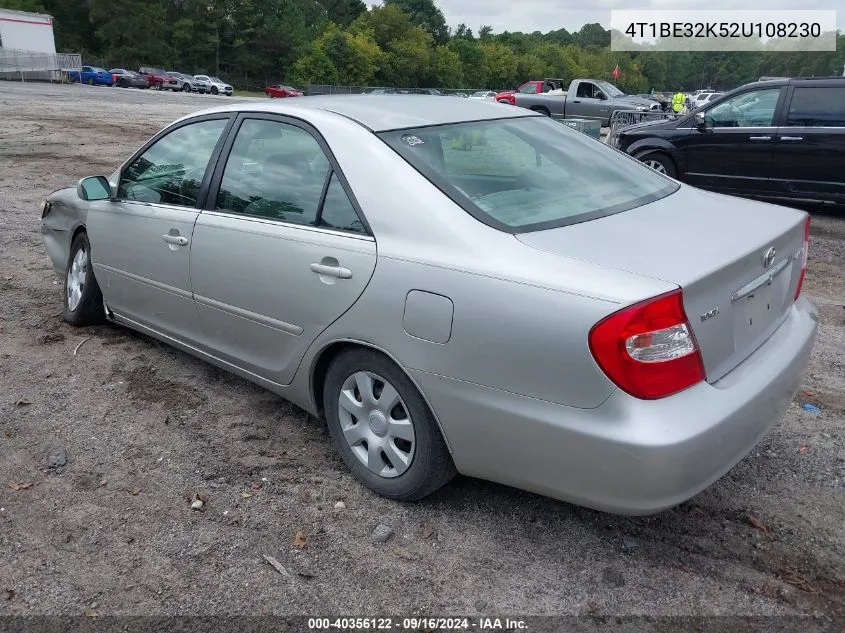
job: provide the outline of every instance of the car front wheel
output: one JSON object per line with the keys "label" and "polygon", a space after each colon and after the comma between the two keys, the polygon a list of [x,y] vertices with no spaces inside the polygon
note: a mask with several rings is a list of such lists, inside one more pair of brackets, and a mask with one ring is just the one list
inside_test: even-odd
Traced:
{"label": "car front wheel", "polygon": [[373,350],[353,349],[341,353],[331,364],[324,383],[323,400],[327,423],[335,445],[348,467],[359,480],[372,490],[388,498],[406,501],[418,500],[434,492],[451,480],[456,471],[449,452],[436,421],[422,396],[407,375],[385,356]]}
{"label": "car front wheel", "polygon": [[90,255],[90,245],[86,233],[80,233],[74,240],[71,247],[65,277],[65,284],[63,317],[65,321],[75,326],[83,326],[94,325],[103,321],[105,316],[102,293],[94,276]]}
{"label": "car front wheel", "polygon": [[638,157],[642,162],[656,171],[672,178],[677,177],[677,171],[671,158],[667,155],[661,152],[648,152]]}
{"label": "car front wheel", "polygon": [[214,86],[212,86],[211,90],[211,94],[213,95],[217,95],[218,93],[218,89]]}

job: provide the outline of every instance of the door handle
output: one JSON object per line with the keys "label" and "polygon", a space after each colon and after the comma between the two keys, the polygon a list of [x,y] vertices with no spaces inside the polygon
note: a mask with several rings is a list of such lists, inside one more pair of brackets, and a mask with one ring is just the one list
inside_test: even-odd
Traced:
{"label": "door handle", "polygon": [[752,136],[748,138],[750,139],[748,140],[755,141],[767,141],[771,140],[771,136]]}
{"label": "door handle", "polygon": [[352,271],[347,268],[338,266],[334,266],[318,263],[312,263],[310,266],[311,271],[318,274],[343,279],[348,279],[352,278]]}
{"label": "door handle", "polygon": [[573,103],[581,103],[581,101],[579,100],[573,100]]}
{"label": "door handle", "polygon": [[164,241],[169,244],[183,246],[188,244],[188,240],[185,236],[175,235],[166,234],[161,236]]}
{"label": "door handle", "polygon": [[785,141],[799,141],[803,140],[803,137],[791,136],[782,136],[781,135],[780,140]]}

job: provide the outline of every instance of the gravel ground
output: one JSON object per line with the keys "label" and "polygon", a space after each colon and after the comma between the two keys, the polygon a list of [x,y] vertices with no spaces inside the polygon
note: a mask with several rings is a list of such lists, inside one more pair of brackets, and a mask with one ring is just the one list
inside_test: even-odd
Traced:
{"label": "gravel ground", "polygon": [[[324,425],[278,397],[171,348],[116,326],[73,329],[60,320],[61,289],[41,243],[39,212],[43,196],[86,175],[111,172],[135,147],[175,117],[221,102],[222,97],[0,82],[0,346],[0,614],[350,614],[692,614],[696,615],[841,614],[845,611],[845,526],[843,509],[845,468],[845,217],[816,215],[805,292],[821,310],[820,336],[802,391],[772,434],[727,476],[683,506],[650,518],[619,518],[489,483],[461,477],[423,503],[399,504],[375,496],[354,482],[332,449]],[[386,542],[374,543],[371,535],[380,523],[393,530]],[[190,509],[197,493],[207,500],[202,512]],[[285,577],[264,560],[273,556],[290,575]],[[822,408],[815,414],[800,409],[808,401]]]}

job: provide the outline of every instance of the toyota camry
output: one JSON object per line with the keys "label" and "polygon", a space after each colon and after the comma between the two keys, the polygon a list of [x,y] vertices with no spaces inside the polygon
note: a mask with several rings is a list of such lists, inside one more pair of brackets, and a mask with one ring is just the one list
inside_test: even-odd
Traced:
{"label": "toyota camry", "polygon": [[660,174],[600,142],[531,111],[480,101],[365,95],[232,104],[193,114],[164,128],[109,176],[93,176],[47,197],[42,212],[43,240],[55,268],[64,278],[64,319],[82,327],[107,320],[145,333],[264,386],[326,421],[337,450],[360,482],[392,500],[417,500],[440,488],[459,472],[610,512],[644,515],[677,505],[710,485],[746,455],[783,413],[801,382],[816,333],[818,316],[800,292],[807,263],[810,218],[797,210],[700,191]]}

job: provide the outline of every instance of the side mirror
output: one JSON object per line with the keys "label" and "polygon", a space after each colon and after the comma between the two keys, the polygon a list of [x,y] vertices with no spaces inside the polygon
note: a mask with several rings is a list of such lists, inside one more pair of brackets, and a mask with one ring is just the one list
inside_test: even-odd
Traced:
{"label": "side mirror", "polygon": [[600,91],[596,93],[596,98],[600,100],[607,100],[607,96],[602,92]]}
{"label": "side mirror", "polygon": [[696,112],[694,116],[695,120],[696,126],[700,128],[705,128],[707,127],[705,114],[702,110],[701,112]]}
{"label": "side mirror", "polygon": [[108,180],[103,176],[94,176],[81,179],[77,186],[77,193],[80,198],[87,201],[106,200],[112,198],[111,186]]}

